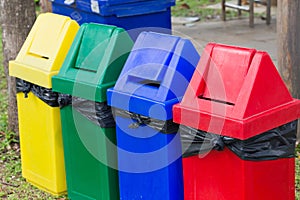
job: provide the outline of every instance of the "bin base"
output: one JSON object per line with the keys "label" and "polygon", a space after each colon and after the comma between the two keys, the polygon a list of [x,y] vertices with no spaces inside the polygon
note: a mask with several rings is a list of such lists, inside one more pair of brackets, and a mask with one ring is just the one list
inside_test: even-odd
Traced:
{"label": "bin base", "polygon": [[26,182],[27,182],[41,190],[42,190],[52,195],[57,197],[63,195],[67,194],[67,191],[59,192],[50,190],[47,188],[40,185],[39,184],[32,181],[28,179],[27,179],[23,176],[26,180]]}

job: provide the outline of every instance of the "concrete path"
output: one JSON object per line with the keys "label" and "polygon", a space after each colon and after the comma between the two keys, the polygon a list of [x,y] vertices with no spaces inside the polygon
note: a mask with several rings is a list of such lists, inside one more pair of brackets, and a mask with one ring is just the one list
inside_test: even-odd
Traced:
{"label": "concrete path", "polygon": [[255,18],[255,28],[249,28],[249,22],[248,18],[242,19],[237,19],[231,20],[224,22],[220,20],[211,22],[202,22],[202,21],[190,23],[185,25],[181,24],[173,23],[173,34],[177,35],[182,37],[191,39],[193,43],[201,54],[203,50],[207,43],[212,42],[234,45],[245,47],[254,48],[260,50],[267,51],[270,55],[274,62],[277,66],[277,55],[276,32],[276,20],[274,16],[272,18],[271,25],[267,26],[264,21],[259,18]]}

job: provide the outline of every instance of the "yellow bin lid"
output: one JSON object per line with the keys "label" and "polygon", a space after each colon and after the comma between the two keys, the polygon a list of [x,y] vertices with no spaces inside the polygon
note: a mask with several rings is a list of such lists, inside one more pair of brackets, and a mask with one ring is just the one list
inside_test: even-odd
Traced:
{"label": "yellow bin lid", "polygon": [[50,13],[47,13],[39,15],[21,49],[15,60],[9,62],[9,73],[10,75],[27,81],[46,88],[52,88],[51,77],[59,72],[68,51],[79,28],[79,26],[76,21],[72,20],[68,17]]}

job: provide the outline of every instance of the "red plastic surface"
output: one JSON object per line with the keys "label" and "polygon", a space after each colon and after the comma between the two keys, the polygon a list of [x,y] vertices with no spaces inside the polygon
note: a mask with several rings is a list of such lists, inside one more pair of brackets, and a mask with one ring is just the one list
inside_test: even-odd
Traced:
{"label": "red plastic surface", "polygon": [[300,100],[293,99],[280,76],[270,57],[266,52],[256,51],[256,50],[210,43],[206,47],[182,101],[173,107],[173,112],[174,122],[182,124],[213,133],[240,139],[246,139],[254,136],[294,120],[300,117]]}
{"label": "red plastic surface", "polygon": [[294,182],[295,168],[295,159],[291,158],[260,162],[254,161],[246,161],[242,160],[228,149],[226,147],[224,151],[212,151],[208,154],[183,158],[184,184],[184,199],[187,200],[295,200],[295,186]]}

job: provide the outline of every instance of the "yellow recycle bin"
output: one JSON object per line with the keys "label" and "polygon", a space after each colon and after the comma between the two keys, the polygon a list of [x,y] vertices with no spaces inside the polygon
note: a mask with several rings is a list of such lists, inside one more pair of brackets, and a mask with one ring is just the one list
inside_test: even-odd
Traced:
{"label": "yellow recycle bin", "polygon": [[37,19],[19,53],[15,61],[10,61],[9,66],[9,74],[17,78],[17,97],[19,124],[22,168],[23,176],[26,180],[39,188],[55,195],[59,195],[66,192],[66,186],[62,138],[60,116],[60,110],[58,106],[58,94],[52,91],[51,77],[57,74],[65,58],[75,36],[80,26],[68,17],[50,13],[40,15]]}

